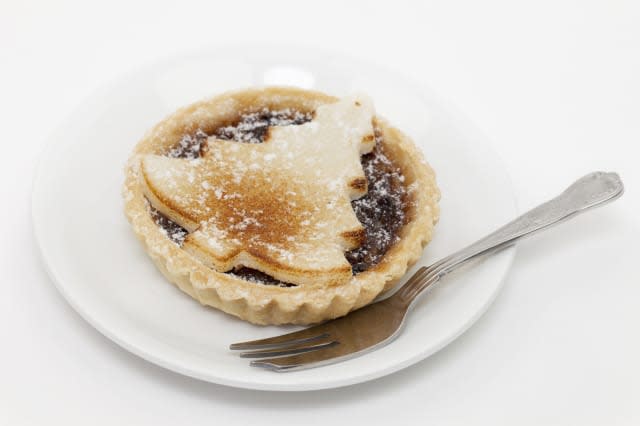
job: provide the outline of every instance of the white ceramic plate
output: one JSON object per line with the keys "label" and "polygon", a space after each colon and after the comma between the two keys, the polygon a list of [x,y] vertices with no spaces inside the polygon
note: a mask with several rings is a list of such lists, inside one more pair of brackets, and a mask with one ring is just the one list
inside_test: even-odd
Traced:
{"label": "white ceramic plate", "polygon": [[343,386],[383,376],[422,360],[452,341],[478,319],[495,297],[513,257],[513,250],[505,251],[462,273],[453,274],[419,302],[401,336],[392,344],[366,356],[322,368],[281,374],[249,367],[248,363],[227,350],[229,343],[265,337],[294,329],[290,327],[258,327],[201,305],[167,282],[147,257],[123,216],[120,192],[123,179],[123,166],[130,152],[146,130],[179,106],[229,89],[258,85],[285,84],[318,89],[338,96],[361,89],[373,97],[378,112],[414,138],[437,173],[442,192],[441,217],[434,238],[417,266],[428,264],[477,239],[516,215],[513,190],[503,165],[480,134],[459,115],[426,90],[407,83],[407,79],[379,67],[322,51],[306,51],[305,55],[285,53],[291,49],[239,48],[209,51],[168,60],[131,73],[94,94],[81,105],[49,140],[34,181],[33,214],[35,232],[45,263],[55,284],[72,306],[98,330],[128,350],[163,367],[204,380],[237,387],[271,390],[308,390]]}

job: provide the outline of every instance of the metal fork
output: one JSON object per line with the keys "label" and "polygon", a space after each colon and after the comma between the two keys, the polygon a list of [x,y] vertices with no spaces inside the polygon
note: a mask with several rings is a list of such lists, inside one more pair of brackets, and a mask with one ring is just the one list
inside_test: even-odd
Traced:
{"label": "metal fork", "polygon": [[305,369],[335,363],[367,353],[388,344],[399,336],[407,316],[418,297],[448,273],[473,259],[496,252],[514,244],[517,240],[570,218],[584,211],[611,201],[622,195],[624,188],[619,176],[615,173],[593,172],[579,179],[558,196],[542,204],[469,246],[427,267],[421,267],[408,281],[389,297],[352,312],[343,317],[298,331],[270,338],[231,344],[230,350],[249,350],[239,355],[245,358],[262,358],[251,362],[252,366],[261,367],[280,372]]}

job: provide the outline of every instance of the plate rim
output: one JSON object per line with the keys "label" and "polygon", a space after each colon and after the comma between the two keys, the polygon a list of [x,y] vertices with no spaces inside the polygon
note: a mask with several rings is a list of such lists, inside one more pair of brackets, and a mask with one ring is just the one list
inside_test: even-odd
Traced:
{"label": "plate rim", "polygon": [[[394,373],[426,359],[442,349],[461,336],[486,313],[504,287],[507,276],[513,265],[517,249],[517,244],[502,251],[505,258],[505,265],[498,282],[493,292],[481,308],[477,310],[458,331],[425,351],[418,352],[409,358],[385,368],[347,378],[318,383],[310,383],[276,384],[229,378],[190,368],[184,363],[165,357],[157,356],[114,332],[87,312],[67,290],[55,268],[48,259],[47,252],[41,241],[38,216],[39,193],[42,189],[42,184],[46,154],[55,148],[53,144],[46,141],[56,140],[64,127],[84,108],[93,104],[99,98],[106,94],[121,81],[164,64],[184,58],[190,58],[236,48],[239,45],[198,49],[165,56],[119,73],[87,94],[73,107],[47,136],[38,155],[31,186],[30,209],[32,235],[38,249],[38,257],[51,281],[69,305],[89,324],[107,338],[131,353],[147,361],[173,372],[203,381],[221,385],[250,390],[295,392],[339,388],[369,381]],[[511,175],[506,163],[496,150],[488,137],[460,110],[427,86],[416,81],[400,71],[365,59],[325,49],[308,48],[316,52],[329,53],[334,57],[365,63],[373,64],[386,73],[402,77],[403,83],[415,88],[419,97],[424,100],[431,99],[448,115],[454,116],[481,138],[486,148],[501,166],[507,179],[515,216],[520,212]],[[260,44],[240,44],[240,46],[260,47]]]}

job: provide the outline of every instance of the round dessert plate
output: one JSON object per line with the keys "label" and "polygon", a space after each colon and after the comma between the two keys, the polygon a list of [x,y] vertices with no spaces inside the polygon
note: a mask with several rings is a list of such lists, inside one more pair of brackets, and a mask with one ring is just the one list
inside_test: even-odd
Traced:
{"label": "round dessert plate", "polygon": [[397,371],[424,359],[454,340],[476,321],[496,297],[515,252],[511,248],[449,277],[417,303],[401,336],[391,344],[372,353],[342,363],[299,372],[277,373],[248,366],[248,361],[227,350],[230,343],[266,337],[297,329],[293,327],[258,327],[211,308],[204,307],[166,281],[147,256],[124,217],[121,190],[124,164],[133,148],[145,131],[180,106],[228,90],[259,85],[289,85],[314,89],[339,96],[362,90],[373,98],[377,112],[414,138],[435,170],[442,193],[441,218],[432,241],[415,267],[427,265],[475,240],[516,216],[513,189],[504,166],[479,132],[465,118],[425,88],[407,82],[407,78],[377,66],[327,52],[250,47],[206,51],[169,59],[130,73],[90,96],[49,139],[34,181],[32,211],[36,238],[51,279],[70,304],[94,327],[127,350],[168,369],[203,380],[236,387],[270,390],[308,390],[337,387],[370,380]]}

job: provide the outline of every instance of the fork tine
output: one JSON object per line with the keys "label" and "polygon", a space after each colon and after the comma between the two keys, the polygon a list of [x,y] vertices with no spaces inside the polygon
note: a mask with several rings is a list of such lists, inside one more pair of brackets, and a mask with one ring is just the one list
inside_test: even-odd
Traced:
{"label": "fork tine", "polygon": [[274,362],[278,359],[276,358],[272,359],[267,359],[255,361],[251,361],[250,365],[254,367],[259,367],[267,369],[273,371],[278,372],[282,372],[291,371],[301,366],[293,362],[289,364],[280,365]]}
{"label": "fork tine", "polygon": [[318,341],[329,337],[329,334],[325,328],[322,324],[294,332],[268,338],[231,344],[229,348],[232,350],[278,349],[293,345],[299,345]]}
{"label": "fork tine", "polygon": [[315,367],[325,364],[330,364],[334,362],[356,356],[360,353],[358,352],[350,352],[349,347],[344,347],[336,341],[333,345],[328,345],[320,350],[316,350],[290,356],[278,357],[251,361],[250,366],[265,368],[273,371],[280,372],[299,370]]}
{"label": "fork tine", "polygon": [[332,347],[340,343],[336,341],[331,341],[309,346],[297,347],[289,349],[267,350],[263,351],[245,352],[241,353],[240,356],[242,358],[263,358],[285,356],[300,354],[315,351]]}
{"label": "fork tine", "polygon": [[332,346],[327,346],[322,349],[285,356],[251,361],[252,366],[265,368],[273,371],[280,372],[299,370],[330,364],[358,356],[387,344],[398,336],[407,311],[407,303],[398,297],[393,296],[382,301],[369,305],[346,316],[328,322],[320,326],[322,330],[331,336],[328,340],[340,343]]}
{"label": "fork tine", "polygon": [[[264,349],[266,345],[277,350],[270,351],[256,351],[260,354],[252,352],[253,356],[273,356],[269,358],[251,361],[251,365],[281,372],[305,369],[333,363],[357,356],[381,346],[386,345],[398,335],[403,323],[409,304],[401,298],[395,295],[383,300],[366,306],[347,315],[307,329],[273,338],[234,344],[232,348]],[[314,346],[309,345],[310,340],[315,342]],[[311,350],[297,350],[305,347]],[[326,340],[316,341],[321,338]]]}
{"label": "fork tine", "polygon": [[402,287],[407,288],[411,286],[416,282],[423,279],[423,278],[427,276],[430,269],[423,266],[419,269],[414,274]]}

